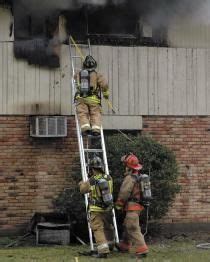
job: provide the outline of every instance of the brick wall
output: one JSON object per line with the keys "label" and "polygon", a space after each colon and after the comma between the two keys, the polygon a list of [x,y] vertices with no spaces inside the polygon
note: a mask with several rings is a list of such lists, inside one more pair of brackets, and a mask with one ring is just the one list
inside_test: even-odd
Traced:
{"label": "brick wall", "polygon": [[143,117],[143,132],[151,135],[156,140],[172,149],[175,153],[179,166],[179,182],[182,188],[181,192],[177,196],[173,205],[163,222],[173,223],[196,222],[210,222],[210,116],[206,117]]}
{"label": "brick wall", "polygon": [[21,227],[24,223],[28,223],[34,212],[45,212],[52,211],[52,199],[60,193],[65,186],[70,186],[72,183],[70,174],[75,165],[74,160],[79,157],[78,152],[78,147],[75,129],[74,118],[68,118],[68,136],[65,138],[33,138],[29,136],[29,117],[2,117],[0,119],[0,232],[8,231]]}
{"label": "brick wall", "polygon": [[[28,223],[34,212],[47,212],[53,210],[52,203],[52,199],[60,193],[64,188],[72,185],[71,174],[72,170],[77,166],[74,160],[79,158],[77,141],[74,121],[74,117],[68,117],[68,136],[65,138],[33,138],[29,136],[29,117],[20,116],[14,117],[2,116],[0,119],[0,233],[16,229]],[[156,140],[172,149],[175,153],[178,161],[180,174],[179,181],[182,187],[181,191],[177,196],[173,205],[163,222],[175,223],[180,222],[210,222],[210,117],[143,117],[143,133],[149,134]]]}

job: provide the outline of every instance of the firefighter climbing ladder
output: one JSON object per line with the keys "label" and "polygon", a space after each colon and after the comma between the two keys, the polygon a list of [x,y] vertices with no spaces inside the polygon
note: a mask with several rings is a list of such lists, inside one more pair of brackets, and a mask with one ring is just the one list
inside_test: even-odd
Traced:
{"label": "firefighter climbing ladder", "polygon": [[[83,181],[88,181],[88,168],[89,158],[91,154],[102,154],[102,157],[105,168],[105,174],[109,174],[108,164],[107,159],[105,144],[103,130],[101,126],[100,136],[94,139],[100,140],[100,148],[92,148],[91,142],[93,138],[89,135],[85,140],[82,135],[78,120],[77,114],[75,109],[75,116],[76,126],[78,141],[80,157],[82,175]],[[84,57],[81,50],[75,42],[73,38],[70,35],[69,42],[69,47],[71,63],[72,77],[72,82],[71,80],[72,88],[72,97],[74,98],[76,91],[75,81],[73,77],[77,71],[81,69],[82,62],[84,61]],[[85,194],[85,201],[87,213],[88,229],[89,230],[90,246],[92,251],[94,250],[93,237],[92,232],[89,221],[88,202],[88,194]],[[114,208],[112,210],[114,230],[115,230],[115,240],[117,244],[119,241],[116,219]],[[87,45],[82,45],[83,50],[89,55],[91,55],[91,51],[89,39]],[[79,63],[80,67],[76,67]]]}

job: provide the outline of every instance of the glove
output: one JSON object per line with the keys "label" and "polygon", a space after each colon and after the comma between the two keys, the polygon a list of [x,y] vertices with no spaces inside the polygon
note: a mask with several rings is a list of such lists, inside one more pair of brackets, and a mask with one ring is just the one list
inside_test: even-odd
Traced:
{"label": "glove", "polygon": [[118,211],[122,211],[123,207],[117,204],[115,204],[115,209]]}
{"label": "glove", "polygon": [[103,95],[104,99],[108,99],[107,100],[109,99],[109,95],[107,94],[105,94]]}

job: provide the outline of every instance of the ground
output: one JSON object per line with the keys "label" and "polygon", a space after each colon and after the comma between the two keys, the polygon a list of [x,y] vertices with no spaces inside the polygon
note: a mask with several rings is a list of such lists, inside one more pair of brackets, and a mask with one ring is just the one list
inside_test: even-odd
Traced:
{"label": "ground", "polygon": [[[30,245],[30,239],[25,241],[24,246],[20,242],[18,247],[6,248],[7,244],[11,243],[11,239],[5,238],[0,238],[0,262],[43,262],[84,262],[88,261],[92,262],[97,261],[118,262],[135,261],[135,258],[130,254],[122,254],[115,251],[112,253],[108,259],[97,259],[81,256],[79,256],[78,251],[88,250],[88,246],[76,245],[76,244],[68,246],[44,246],[38,247]],[[148,257],[143,259],[142,262],[202,262],[210,262],[210,249],[200,249],[196,247],[197,244],[207,242],[208,238],[199,239],[189,238],[181,236],[177,237],[173,237],[173,239],[166,239],[150,240],[149,246],[150,250]]]}

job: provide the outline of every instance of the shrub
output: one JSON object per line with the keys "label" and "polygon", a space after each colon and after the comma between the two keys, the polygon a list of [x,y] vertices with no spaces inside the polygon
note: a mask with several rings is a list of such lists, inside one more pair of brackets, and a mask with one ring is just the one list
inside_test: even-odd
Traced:
{"label": "shrub", "polygon": [[[179,187],[177,184],[178,170],[175,156],[171,150],[148,137],[143,136],[137,137],[133,136],[129,136],[129,140],[119,134],[115,135],[107,136],[106,141],[107,154],[109,166],[114,182],[114,198],[116,199],[121,184],[123,179],[124,167],[122,163],[120,162],[121,156],[127,153],[132,152],[138,156],[143,165],[142,173],[149,174],[151,178],[152,192],[153,199],[151,205],[149,214],[151,219],[159,219],[165,215],[174,199],[176,193],[179,192]],[[76,221],[75,232],[80,232],[81,236],[87,235],[87,226],[84,227],[84,222],[86,218],[84,198],[79,192],[77,184],[71,188],[61,193],[55,201],[55,207],[62,212],[68,213],[71,219]],[[77,182],[82,178],[78,171],[72,174],[72,175],[76,182]],[[122,217],[118,217],[118,221],[122,222]],[[86,233],[82,231],[86,229]]]}
{"label": "shrub", "polygon": [[150,138],[145,136],[129,136],[130,140],[126,140],[124,136],[117,134],[110,136],[106,137],[106,143],[109,168],[111,170],[114,183],[114,195],[116,196],[117,192],[119,191],[119,187],[123,179],[124,167],[120,160],[122,155],[132,152],[137,155],[143,165],[143,168],[141,172],[150,175],[153,199],[151,204],[150,211],[150,217],[153,219],[158,219],[164,216],[167,212],[177,192],[179,192],[179,187],[177,183],[178,171],[177,165],[174,153],[166,147],[157,142]]}

